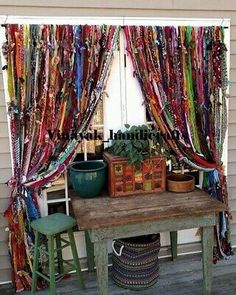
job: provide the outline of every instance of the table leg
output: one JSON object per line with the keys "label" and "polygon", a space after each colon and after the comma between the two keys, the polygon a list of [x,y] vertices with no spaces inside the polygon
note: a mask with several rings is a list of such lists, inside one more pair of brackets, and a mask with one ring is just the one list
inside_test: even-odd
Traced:
{"label": "table leg", "polygon": [[86,250],[87,252],[87,262],[88,270],[89,272],[93,272],[95,268],[94,255],[94,246],[90,239],[88,231],[85,231]]}
{"label": "table leg", "polygon": [[174,232],[170,232],[171,249],[172,261],[173,261],[177,259],[177,237],[178,239],[177,231],[172,231]]}
{"label": "table leg", "polygon": [[202,257],[203,277],[203,295],[211,295],[212,293],[212,269],[213,249],[213,226],[209,226],[207,227],[203,227],[202,230]]}
{"label": "table leg", "polygon": [[108,295],[108,253],[107,240],[105,240],[103,241],[95,242],[94,245],[95,258],[97,275],[98,287],[99,291],[99,295]]}

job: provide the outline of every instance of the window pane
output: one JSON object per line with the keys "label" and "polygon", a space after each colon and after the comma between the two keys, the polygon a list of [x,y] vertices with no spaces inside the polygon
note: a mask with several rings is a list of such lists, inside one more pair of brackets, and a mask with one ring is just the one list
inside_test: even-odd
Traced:
{"label": "window pane", "polygon": [[85,151],[87,152],[87,156],[88,160],[97,159],[102,159],[102,155],[104,147],[103,141],[104,135],[103,122],[104,124],[103,117],[103,101],[99,101],[97,108],[91,122],[87,135],[87,140],[80,143],[78,148],[77,151],[76,161],[80,161],[84,160],[84,155]]}

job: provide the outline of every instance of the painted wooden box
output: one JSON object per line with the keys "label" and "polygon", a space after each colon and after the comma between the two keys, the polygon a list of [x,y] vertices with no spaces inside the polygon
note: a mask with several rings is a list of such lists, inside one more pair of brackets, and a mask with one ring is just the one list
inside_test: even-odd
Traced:
{"label": "painted wooden box", "polygon": [[154,156],[150,158],[146,158],[143,163],[138,164],[134,166],[128,165],[127,159],[119,156],[115,156],[109,153],[104,152],[104,159],[108,165],[108,192],[110,197],[127,196],[127,195],[142,194],[158,192],[164,192],[166,189],[166,160],[164,156]]}

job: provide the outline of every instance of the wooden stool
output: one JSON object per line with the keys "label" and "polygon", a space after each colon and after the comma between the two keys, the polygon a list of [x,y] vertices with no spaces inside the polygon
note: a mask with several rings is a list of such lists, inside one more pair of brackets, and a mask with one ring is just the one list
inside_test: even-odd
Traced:
{"label": "wooden stool", "polygon": [[[76,221],[71,217],[61,213],[56,213],[51,215],[38,219],[32,222],[31,225],[35,233],[35,243],[34,256],[33,267],[32,288],[32,292],[36,291],[38,275],[42,277],[50,283],[50,295],[56,294],[56,287],[55,283],[56,279],[55,275],[54,254],[57,251],[57,260],[58,262],[59,278],[69,272],[64,272],[63,266],[63,262],[73,267],[76,271],[80,287],[83,288],[85,287],[84,282],[82,276],[81,269],[76,247],[73,231],[73,227],[76,225]],[[48,250],[46,253],[49,257],[49,272],[48,276],[38,271],[39,253],[39,235],[46,235],[48,242]],[[62,249],[68,246],[72,246],[71,247],[74,263],[71,263],[63,259],[62,254]],[[61,238],[60,234],[65,231],[68,233],[69,241],[67,241]],[[56,238],[56,250],[54,247],[54,238]],[[61,242],[66,243],[62,246]]]}

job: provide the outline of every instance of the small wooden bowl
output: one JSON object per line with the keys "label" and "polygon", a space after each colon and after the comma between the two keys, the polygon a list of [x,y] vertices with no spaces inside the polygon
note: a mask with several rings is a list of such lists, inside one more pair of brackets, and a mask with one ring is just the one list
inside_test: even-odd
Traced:
{"label": "small wooden bowl", "polygon": [[195,188],[195,180],[194,176],[187,174],[178,174],[172,173],[174,174],[167,175],[167,190],[173,192],[190,192],[194,190]]}

